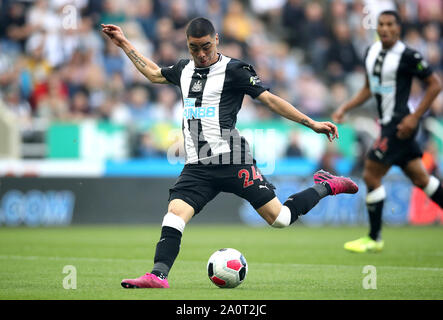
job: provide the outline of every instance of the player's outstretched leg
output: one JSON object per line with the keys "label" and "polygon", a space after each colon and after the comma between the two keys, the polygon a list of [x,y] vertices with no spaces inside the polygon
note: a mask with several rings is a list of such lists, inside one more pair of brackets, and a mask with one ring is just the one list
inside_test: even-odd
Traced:
{"label": "player's outstretched leg", "polygon": [[322,184],[329,187],[332,195],[335,195],[343,193],[354,194],[358,192],[358,186],[350,178],[339,176],[335,176],[324,170],[318,170],[314,175],[314,182],[317,184]]}
{"label": "player's outstretched leg", "polygon": [[[281,228],[286,227],[295,222],[300,215],[304,215],[310,211],[321,199],[329,195],[335,195],[343,193],[353,194],[358,192],[358,186],[349,178],[335,176],[323,170],[320,170],[314,174],[314,186],[288,197],[287,201],[281,207],[276,219],[271,225],[272,227]],[[258,212],[264,217],[264,212]]]}

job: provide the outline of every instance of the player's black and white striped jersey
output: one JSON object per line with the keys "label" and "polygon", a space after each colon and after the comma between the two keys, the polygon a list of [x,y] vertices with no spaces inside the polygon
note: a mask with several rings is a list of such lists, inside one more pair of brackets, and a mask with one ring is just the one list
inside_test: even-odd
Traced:
{"label": "player's black and white striped jersey", "polygon": [[415,76],[421,79],[428,77],[432,72],[427,63],[418,52],[408,47],[401,41],[397,41],[394,46],[387,50],[382,49],[382,44],[379,40],[369,47],[366,53],[365,60],[365,66],[371,91],[377,100],[377,104],[380,121],[383,126],[397,123],[405,116],[413,111],[408,102],[413,77]]}
{"label": "player's black and white striped jersey", "polygon": [[247,141],[241,136],[235,127],[238,114],[245,94],[249,94],[254,99],[268,88],[263,87],[252,66],[241,61],[220,54],[217,62],[207,68],[196,68],[193,60],[183,59],[174,65],[166,68],[161,69],[162,75],[171,83],[180,87],[183,101],[183,116],[182,126],[186,156],[186,164],[195,163],[224,163],[252,163],[252,158]]}

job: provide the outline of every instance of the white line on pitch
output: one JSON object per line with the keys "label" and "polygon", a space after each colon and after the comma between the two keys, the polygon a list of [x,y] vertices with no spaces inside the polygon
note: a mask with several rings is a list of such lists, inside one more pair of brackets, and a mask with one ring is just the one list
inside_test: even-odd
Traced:
{"label": "white line on pitch", "polygon": [[[153,259],[137,259],[115,258],[101,258],[79,257],[36,256],[5,255],[0,255],[0,259],[6,260],[10,259],[15,260],[52,260],[56,261],[63,260],[85,261],[96,262],[149,262]],[[360,265],[340,265],[318,264],[291,264],[277,263],[257,262],[251,264],[255,265],[259,265],[272,266],[279,265],[287,267],[316,267],[339,268],[360,268]],[[376,266],[377,268],[392,269],[404,269],[422,271],[432,271],[443,272],[443,268],[435,267],[423,267],[401,266]],[[180,260],[180,262],[186,262],[199,263],[202,261],[190,260]]]}

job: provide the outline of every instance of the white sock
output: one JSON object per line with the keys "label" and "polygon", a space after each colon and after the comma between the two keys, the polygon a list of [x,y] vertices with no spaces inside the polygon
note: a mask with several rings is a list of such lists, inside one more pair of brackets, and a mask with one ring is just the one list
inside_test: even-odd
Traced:
{"label": "white sock", "polygon": [[169,212],[163,217],[162,227],[165,226],[171,227],[175,229],[176,229],[182,233],[183,233],[186,224],[185,222],[182,218],[170,212]]}
{"label": "white sock", "polygon": [[430,198],[436,192],[440,184],[440,181],[434,176],[430,176],[430,179],[427,185],[423,190]]}
{"label": "white sock", "polygon": [[271,226],[275,228],[282,228],[286,227],[290,225],[291,217],[291,213],[290,209],[286,206],[283,205],[280,212],[278,216],[274,222]]}

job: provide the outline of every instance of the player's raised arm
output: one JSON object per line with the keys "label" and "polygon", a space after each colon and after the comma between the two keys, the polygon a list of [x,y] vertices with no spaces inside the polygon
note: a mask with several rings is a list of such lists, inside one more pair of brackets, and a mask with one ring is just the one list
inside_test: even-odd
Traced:
{"label": "player's raised arm", "polygon": [[101,24],[102,28],[102,32],[106,34],[111,40],[114,44],[123,49],[123,50],[133,63],[140,72],[148,78],[151,82],[156,83],[168,83],[168,82],[161,72],[161,68],[159,66],[149,59],[140,54],[137,50],[128,40],[125,36],[121,28],[115,25],[109,24]]}
{"label": "player's raised arm", "polygon": [[326,135],[331,142],[334,139],[339,137],[338,130],[336,126],[330,122],[319,122],[312,119],[306,115],[301,112],[288,102],[285,100],[273,94],[268,91],[265,91],[256,98],[266,105],[275,112],[288,119],[297,122],[306,126],[310,128],[314,131],[318,133],[322,133]]}
{"label": "player's raised arm", "polygon": [[334,122],[341,123],[343,122],[344,116],[346,112],[361,105],[370,98],[372,94],[371,93],[368,80],[366,76],[365,84],[361,90],[352,98],[347,102],[340,106],[332,115],[332,119]]}

